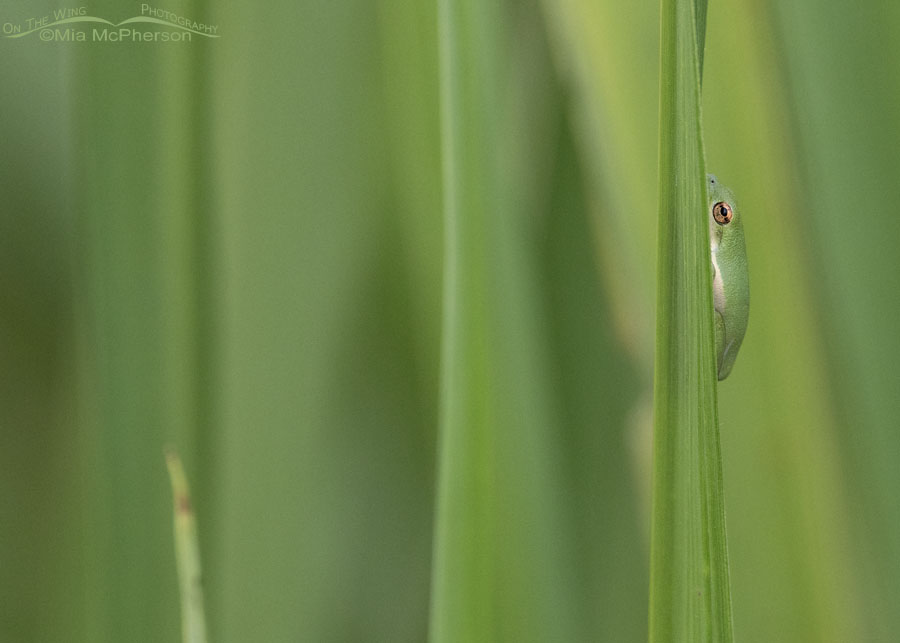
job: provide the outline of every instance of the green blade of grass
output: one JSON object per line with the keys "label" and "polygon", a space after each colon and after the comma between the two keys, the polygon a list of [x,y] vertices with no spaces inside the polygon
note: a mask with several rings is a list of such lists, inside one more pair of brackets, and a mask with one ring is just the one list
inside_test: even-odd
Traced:
{"label": "green blade of grass", "polygon": [[[186,202],[201,155],[192,138],[192,121],[186,114],[196,95],[186,76],[191,52],[123,43],[123,48],[87,47],[69,50],[72,77],[71,196],[76,237],[73,288],[77,373],[75,385],[80,458],[84,471],[85,562],[83,608],[87,640],[127,640],[140,630],[171,641],[177,636],[174,573],[150,552],[168,551],[169,535],[163,527],[168,511],[165,480],[159,469],[158,452],[167,439],[193,440],[197,414],[193,389],[199,380],[190,354],[196,335],[194,305],[199,296],[193,275],[197,262],[193,247],[194,210]],[[102,2],[90,10],[100,16],[116,16],[116,3]]]}
{"label": "green blade of grass", "polygon": [[171,482],[173,499],[173,526],[181,605],[182,639],[184,643],[205,643],[207,639],[199,549],[195,517],[187,478],[180,458],[174,450],[166,449],[166,462]]}
{"label": "green blade of grass", "polygon": [[[495,129],[466,113],[466,104],[477,99],[473,92],[489,90],[491,85],[486,68],[495,54],[489,46],[490,40],[471,33],[473,28],[490,33],[493,3],[487,1],[479,10],[464,0],[441,0],[438,5],[440,54],[442,132],[444,156],[445,200],[445,225],[444,334],[443,341],[437,512],[430,631],[430,642],[439,643],[461,640],[477,642],[494,640],[497,633],[492,549],[497,503],[491,479],[493,475],[491,462],[494,438],[489,415],[487,368],[472,330],[480,321],[471,317],[477,311],[476,302],[485,300],[485,272],[483,251],[476,251],[479,236],[473,225],[488,215],[492,177],[481,148],[466,155],[466,141],[479,141],[486,146],[493,140]],[[469,53],[478,43],[487,51]],[[466,75],[465,62],[474,63]],[[469,52],[468,61],[458,60]]]}
{"label": "green blade of grass", "polygon": [[896,241],[900,236],[900,221],[894,216],[879,216],[895,198],[897,169],[900,161],[896,123],[900,81],[896,66],[882,63],[897,58],[898,3],[876,2],[850,8],[806,1],[797,3],[765,2],[777,26],[779,51],[783,54],[778,69],[785,77],[792,135],[796,136],[800,184],[790,186],[794,193],[801,191],[800,206],[816,215],[798,229],[813,258],[811,273],[812,304],[819,313],[823,335],[816,358],[824,358],[819,369],[803,364],[803,378],[821,374],[828,376],[827,407],[834,408],[836,446],[842,462],[839,492],[850,501],[846,513],[851,530],[852,570],[860,581],[858,595],[840,581],[843,602],[838,615],[852,614],[853,605],[859,608],[861,631],[835,634],[833,604],[824,608],[823,630],[833,640],[895,640],[900,626],[900,612],[896,608],[900,595],[900,508],[896,500],[900,480],[897,420],[900,415],[900,399],[897,395],[897,361],[900,356],[900,342],[896,341],[896,321],[900,306],[896,276],[900,273]]}
{"label": "green blade of grass", "polygon": [[697,46],[698,66],[701,87],[702,87],[705,50],[705,40],[707,17],[707,0],[693,0],[695,17]]}
{"label": "green blade of grass", "polygon": [[558,72],[574,99],[567,106],[572,118],[581,171],[585,173],[600,272],[612,304],[609,313],[617,334],[641,369],[649,394],[653,357],[653,330],[655,218],[633,216],[635,203],[655,203],[657,190],[651,178],[656,170],[658,102],[658,82],[655,74],[634,74],[633,68],[651,69],[659,62],[657,43],[647,40],[658,36],[658,10],[653,3],[637,3],[624,13],[616,3],[591,0],[545,0],[542,5]]}
{"label": "green blade of grass", "polygon": [[[214,17],[224,33],[213,48],[210,73],[214,111],[217,246],[214,300],[219,311],[215,357],[215,429],[207,462],[212,465],[213,506],[203,503],[201,538],[209,635],[214,641],[362,641],[382,643],[423,640],[427,624],[433,445],[428,382],[418,374],[412,311],[418,296],[406,278],[392,195],[387,161],[388,130],[383,116],[376,4],[369,1],[297,3],[285,0],[269,4],[266,11],[286,18],[274,22],[245,3],[216,4]],[[225,38],[226,24],[240,29],[240,37]],[[260,522],[261,509],[279,518]],[[423,49],[436,45],[423,38]],[[417,34],[412,24],[405,37]]]}
{"label": "green blade of grass", "polygon": [[704,155],[700,119],[700,87],[696,9],[690,0],[661,0],[660,132],[657,332],[654,398],[655,426],[654,434],[650,604],[650,641],[732,641],[732,624],[720,449],[719,445],[709,243],[707,227]]}
{"label": "green blade of grass", "polygon": [[537,100],[506,100],[528,90],[528,85],[518,85],[509,54],[516,14],[500,1],[442,0],[439,5],[442,134],[446,233],[438,482],[430,634],[431,643],[586,640],[577,611],[577,593],[573,588],[574,564],[567,556],[567,532],[557,457],[558,416],[546,378],[550,370],[545,349],[534,246],[535,223],[523,196],[532,194],[523,180],[540,162],[540,154],[522,153],[514,140],[524,130],[536,141],[535,128],[521,128]]}

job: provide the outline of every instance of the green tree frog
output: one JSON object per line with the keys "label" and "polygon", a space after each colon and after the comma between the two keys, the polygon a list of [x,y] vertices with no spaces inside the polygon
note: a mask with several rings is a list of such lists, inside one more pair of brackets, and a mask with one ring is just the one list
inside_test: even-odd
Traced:
{"label": "green tree frog", "polygon": [[713,298],[715,314],[715,334],[717,353],[717,376],[720,381],[726,378],[731,371],[746,331],[749,313],[749,279],[745,243],[741,217],[732,192],[718,182],[715,176],[708,174],[709,216],[709,229],[713,282]]}

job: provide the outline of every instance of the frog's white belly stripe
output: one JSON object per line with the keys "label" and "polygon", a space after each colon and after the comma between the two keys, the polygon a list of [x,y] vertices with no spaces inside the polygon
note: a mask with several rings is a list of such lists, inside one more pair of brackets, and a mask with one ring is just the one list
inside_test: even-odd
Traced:
{"label": "frog's white belly stripe", "polygon": [[714,270],[713,283],[714,309],[724,315],[726,302],[725,298],[723,278],[717,262],[717,252],[714,250],[711,255]]}

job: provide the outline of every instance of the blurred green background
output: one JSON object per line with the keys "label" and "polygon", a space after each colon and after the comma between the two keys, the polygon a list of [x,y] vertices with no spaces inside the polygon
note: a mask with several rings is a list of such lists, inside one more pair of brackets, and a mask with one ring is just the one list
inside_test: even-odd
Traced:
{"label": "blurred green background", "polygon": [[[441,328],[442,206],[436,3],[419,0],[309,0],[260,4],[186,0],[157,6],[218,27],[222,38],[180,43],[82,43],[0,38],[0,608],[0,641],[177,641],[179,617],[164,444],[179,448],[194,486],[212,641],[424,641],[428,630]],[[900,219],[892,212],[900,156],[900,5],[889,0],[849,3],[711,0],[703,90],[707,166],[736,192],[746,223],[752,294],[750,327],[734,372],[718,389],[736,635],[741,641],[893,641],[900,630],[900,339]],[[532,297],[530,344],[547,432],[545,441],[546,524],[566,563],[557,573],[559,611],[584,641],[646,640],[649,460],[656,218],[659,24],[656,1],[496,0],[502,12],[504,139],[527,254],[519,279]],[[61,8],[47,1],[1,0],[0,24],[20,22]],[[101,0],[87,12],[117,22],[140,13],[140,5]]]}

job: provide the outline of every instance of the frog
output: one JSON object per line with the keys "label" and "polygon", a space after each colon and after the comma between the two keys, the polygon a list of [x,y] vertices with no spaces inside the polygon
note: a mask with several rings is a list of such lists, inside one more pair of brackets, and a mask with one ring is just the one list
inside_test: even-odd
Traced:
{"label": "frog", "polygon": [[750,291],[747,256],[741,211],[731,190],[719,182],[715,175],[707,174],[709,234],[712,271],[713,305],[715,316],[716,365],[718,381],[726,379],[731,372],[748,327]]}

